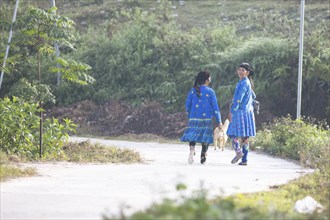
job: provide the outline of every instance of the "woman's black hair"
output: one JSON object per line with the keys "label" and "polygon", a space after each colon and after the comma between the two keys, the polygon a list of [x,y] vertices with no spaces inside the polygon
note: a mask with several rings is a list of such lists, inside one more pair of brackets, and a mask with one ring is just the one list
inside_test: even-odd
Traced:
{"label": "woman's black hair", "polygon": [[210,73],[207,71],[201,71],[201,73],[200,71],[196,77],[195,76],[194,88],[195,88],[197,92],[197,96],[200,97],[200,86],[205,84],[206,82],[210,77]]}
{"label": "woman's black hair", "polygon": [[253,76],[254,74],[254,70],[252,66],[248,63],[242,63],[238,66],[241,67],[250,72],[249,75],[249,76]]}
{"label": "woman's black hair", "polygon": [[253,88],[254,88],[254,84],[252,78],[252,77],[254,74],[254,68],[248,63],[242,63],[238,66],[243,68],[247,71],[249,71],[249,73],[248,77],[251,83],[252,87]]}

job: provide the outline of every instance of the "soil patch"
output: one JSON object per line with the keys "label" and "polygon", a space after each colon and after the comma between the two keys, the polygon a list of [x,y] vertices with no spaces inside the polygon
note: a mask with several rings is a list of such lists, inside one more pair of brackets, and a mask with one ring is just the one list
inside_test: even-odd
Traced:
{"label": "soil patch", "polygon": [[[155,102],[147,103],[135,108],[125,102],[117,101],[109,102],[102,105],[97,105],[91,101],[87,100],[65,107],[56,107],[47,111],[47,117],[68,118],[78,125],[77,130],[78,134],[91,134],[101,136],[118,136],[129,133],[134,134],[151,134],[169,138],[179,138],[183,133],[187,123],[186,112],[168,113],[159,103]],[[260,114],[256,116],[257,129],[261,127],[262,123],[269,122],[275,117],[267,111],[261,110]],[[228,115],[228,106],[221,109],[222,119],[223,121]]]}
{"label": "soil patch", "polygon": [[106,103],[102,105],[97,105],[91,101],[84,101],[65,107],[57,107],[47,111],[47,117],[68,118],[74,121],[78,126],[77,131],[80,133],[84,133],[105,136],[117,136],[129,133],[136,134],[141,134],[148,133],[171,138],[179,137],[184,131],[186,124],[186,115],[184,112],[174,113],[169,113],[159,104],[155,102],[141,105],[141,106],[134,108],[126,103],[118,101]]}

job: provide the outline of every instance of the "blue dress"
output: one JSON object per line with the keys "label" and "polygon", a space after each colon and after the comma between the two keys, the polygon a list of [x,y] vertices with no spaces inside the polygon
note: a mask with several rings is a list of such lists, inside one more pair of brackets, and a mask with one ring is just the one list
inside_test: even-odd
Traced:
{"label": "blue dress", "polygon": [[183,135],[180,139],[183,143],[184,142],[210,143],[209,144],[213,143],[213,126],[212,119],[214,116],[217,123],[221,123],[221,118],[220,111],[217,100],[214,90],[206,86],[201,86],[200,91],[201,93],[199,98],[194,87],[189,92],[186,101],[186,110],[189,119],[187,127]]}
{"label": "blue dress", "polygon": [[256,97],[251,87],[250,80],[246,77],[237,83],[232,104],[231,108],[232,118],[227,131],[227,135],[231,137],[252,137],[256,135],[255,120],[253,109],[253,104],[252,106],[253,101]]}

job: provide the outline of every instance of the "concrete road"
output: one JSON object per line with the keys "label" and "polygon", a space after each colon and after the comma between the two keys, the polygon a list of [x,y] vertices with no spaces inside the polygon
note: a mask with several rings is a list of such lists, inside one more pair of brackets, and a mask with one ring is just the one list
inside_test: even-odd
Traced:
{"label": "concrete road", "polygon": [[[102,215],[117,215],[122,211],[128,214],[146,208],[154,202],[159,202],[164,198],[176,198],[180,196],[188,196],[195,190],[203,188],[207,189],[209,197],[239,193],[270,190],[271,186],[285,183],[313,170],[305,169],[295,163],[261,154],[251,151],[249,157],[249,166],[232,165],[230,162],[235,153],[231,150],[216,151],[210,146],[206,165],[201,165],[199,161],[201,147],[198,145],[194,164],[188,166],[187,159],[189,150],[186,144],[167,144],[134,142],[93,139],[89,138],[92,142],[98,142],[106,145],[132,149],[139,152],[146,159],[147,163],[127,165],[123,164],[91,164],[51,163],[25,164],[24,166],[35,167],[40,176],[19,178],[1,183],[1,219],[27,220],[32,219],[102,219]],[[185,192],[178,192],[175,188],[178,183],[186,184],[188,188]],[[88,138],[71,137],[71,141],[82,141]]]}

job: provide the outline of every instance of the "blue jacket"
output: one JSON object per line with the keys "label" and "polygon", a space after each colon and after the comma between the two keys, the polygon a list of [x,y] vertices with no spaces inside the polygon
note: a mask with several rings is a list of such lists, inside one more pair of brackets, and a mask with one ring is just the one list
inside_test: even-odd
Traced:
{"label": "blue jacket", "polygon": [[201,94],[199,98],[195,89],[194,87],[190,90],[186,100],[186,111],[188,114],[189,119],[193,118],[204,119],[211,119],[215,117],[217,123],[221,123],[221,116],[220,111],[217,100],[214,90],[207,86],[201,86],[200,88]]}
{"label": "blue jacket", "polygon": [[252,101],[256,98],[256,96],[252,89],[250,81],[247,77],[245,77],[237,83],[231,108],[231,113],[233,114],[238,110],[249,110],[253,111]]}

